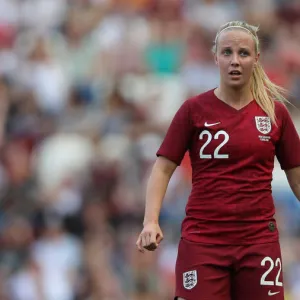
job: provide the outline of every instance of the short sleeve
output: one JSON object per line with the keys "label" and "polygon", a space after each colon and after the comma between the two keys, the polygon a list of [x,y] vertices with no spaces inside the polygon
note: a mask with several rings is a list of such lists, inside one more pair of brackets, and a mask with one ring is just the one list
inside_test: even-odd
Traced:
{"label": "short sleeve", "polygon": [[189,146],[193,130],[192,121],[190,115],[189,101],[188,100],[184,102],[175,115],[169,127],[165,137],[159,149],[156,154],[158,156],[163,156],[172,161],[178,165],[180,165],[183,158]]}
{"label": "short sleeve", "polygon": [[300,166],[300,140],[299,136],[288,111],[284,105],[280,105],[280,112],[282,122],[281,123],[281,135],[276,147],[276,155],[280,164],[282,169],[285,170],[292,169],[292,168]]}

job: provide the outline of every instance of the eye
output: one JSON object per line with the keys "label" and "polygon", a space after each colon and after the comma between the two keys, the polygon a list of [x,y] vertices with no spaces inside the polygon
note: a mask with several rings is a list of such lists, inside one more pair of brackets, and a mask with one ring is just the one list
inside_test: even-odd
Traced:
{"label": "eye", "polygon": [[241,56],[244,57],[249,56],[249,52],[246,50],[241,50],[240,53]]}
{"label": "eye", "polygon": [[230,49],[224,49],[223,52],[224,55],[227,56],[233,53],[232,52]]}

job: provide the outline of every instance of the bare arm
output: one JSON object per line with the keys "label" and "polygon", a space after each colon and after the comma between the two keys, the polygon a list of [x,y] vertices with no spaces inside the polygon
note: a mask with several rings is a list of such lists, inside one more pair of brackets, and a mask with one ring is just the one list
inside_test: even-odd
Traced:
{"label": "bare arm", "polygon": [[163,157],[159,157],[156,161],[153,167],[148,183],[146,193],[146,204],[144,222],[143,224],[145,225],[148,223],[158,223],[159,215],[163,199],[165,195],[169,181],[177,166],[175,163]]}
{"label": "bare arm", "polygon": [[300,201],[300,166],[286,171],[285,170],[287,178],[290,186],[293,192],[299,201]]}
{"label": "bare arm", "polygon": [[148,183],[146,193],[146,202],[144,219],[143,223],[144,227],[138,239],[136,244],[139,250],[143,253],[143,248],[151,251],[155,250],[163,238],[162,232],[159,226],[159,216],[162,204],[163,199],[165,195],[169,181],[177,166],[175,163],[163,157],[159,157],[156,161],[153,167]]}

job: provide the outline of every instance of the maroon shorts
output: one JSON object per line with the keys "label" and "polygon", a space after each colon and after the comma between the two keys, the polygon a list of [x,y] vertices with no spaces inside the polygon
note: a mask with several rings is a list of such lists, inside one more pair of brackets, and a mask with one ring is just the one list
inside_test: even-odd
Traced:
{"label": "maroon shorts", "polygon": [[282,270],[282,263],[280,247],[278,242],[264,244],[244,245],[240,246],[234,245],[215,245],[201,244],[181,239],[179,246],[176,267],[176,290],[175,299],[179,297],[189,300],[284,300],[284,294]]}

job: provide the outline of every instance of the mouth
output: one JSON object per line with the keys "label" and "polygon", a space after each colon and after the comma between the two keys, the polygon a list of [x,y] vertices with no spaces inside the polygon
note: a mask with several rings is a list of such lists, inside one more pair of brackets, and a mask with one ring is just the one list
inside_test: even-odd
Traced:
{"label": "mouth", "polygon": [[232,79],[237,79],[241,77],[242,73],[241,72],[237,70],[232,70],[234,71],[230,71],[229,74]]}

